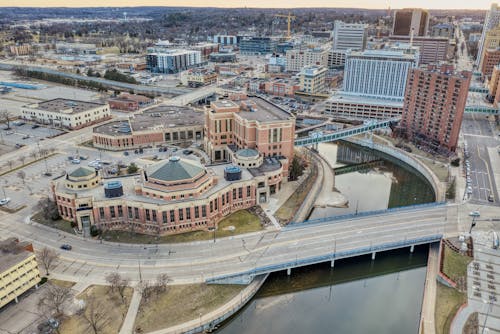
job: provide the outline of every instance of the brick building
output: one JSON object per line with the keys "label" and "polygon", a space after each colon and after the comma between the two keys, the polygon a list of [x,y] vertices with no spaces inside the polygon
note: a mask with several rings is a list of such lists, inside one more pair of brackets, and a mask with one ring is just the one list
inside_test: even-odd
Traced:
{"label": "brick building", "polygon": [[133,94],[126,93],[122,93],[116,97],[109,99],[108,103],[111,109],[115,109],[125,111],[135,111],[139,109],[150,105],[154,103],[154,99],[149,98],[145,96]]}
{"label": "brick building", "polygon": [[433,66],[426,69],[411,69],[408,76],[403,109],[402,119],[397,130],[398,134],[414,142],[418,145],[426,146],[435,151],[443,153],[452,152],[456,149],[470,82],[471,72],[454,73],[451,65],[444,65],[439,68]]}
{"label": "brick building", "polygon": [[500,49],[485,49],[484,52],[480,70],[483,75],[490,78],[493,72],[493,68],[497,65],[500,64]]}

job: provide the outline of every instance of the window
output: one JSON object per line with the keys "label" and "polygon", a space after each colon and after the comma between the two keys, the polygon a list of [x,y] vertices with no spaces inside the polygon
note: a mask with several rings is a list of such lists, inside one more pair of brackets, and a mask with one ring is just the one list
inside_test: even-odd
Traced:
{"label": "window", "polygon": [[247,186],[247,192],[246,196],[249,197],[251,196],[251,187],[249,186]]}
{"label": "window", "polygon": [[175,212],[174,210],[170,210],[170,222],[175,222]]}
{"label": "window", "polygon": [[238,189],[238,198],[240,198],[241,200],[242,196],[242,192],[243,188],[241,187],[239,188]]}
{"label": "window", "polygon": [[147,209],[145,210],[146,220],[149,221],[151,220],[150,211],[151,210]]}
{"label": "window", "polygon": [[167,221],[167,213],[168,212],[164,211],[162,213],[162,221],[164,224],[167,223],[168,219]]}
{"label": "window", "polygon": [[157,220],[157,214],[156,210],[152,210],[152,219],[155,223]]}
{"label": "window", "polygon": [[184,214],[184,209],[182,208],[180,209],[178,209],[179,219],[181,221],[185,218],[182,216],[184,216],[183,212]]}
{"label": "window", "polygon": [[202,207],[202,217],[206,217],[206,205],[205,205],[203,206]]}
{"label": "window", "polygon": [[118,211],[118,215],[119,217],[123,217],[123,207],[121,206],[119,206],[117,207]]}
{"label": "window", "polygon": [[200,218],[199,217],[199,208],[197,205],[194,209],[195,220],[196,219]]}
{"label": "window", "polygon": [[213,211],[213,203],[214,202],[210,201],[210,213],[214,212]]}
{"label": "window", "polygon": [[139,213],[139,209],[138,208],[134,208],[135,219],[138,219],[136,220],[140,219]]}
{"label": "window", "polygon": [[236,199],[236,189],[233,189],[233,200]]}
{"label": "window", "polygon": [[128,206],[127,208],[128,214],[128,216],[131,220],[133,217],[132,207]]}
{"label": "window", "polygon": [[186,208],[186,218],[187,220],[191,220],[191,208]]}
{"label": "window", "polygon": [[99,210],[100,219],[104,219],[104,208],[100,207]]}
{"label": "window", "polygon": [[109,206],[110,214],[111,214],[111,218],[115,218],[116,217],[115,208],[116,207],[111,206],[110,208]]}

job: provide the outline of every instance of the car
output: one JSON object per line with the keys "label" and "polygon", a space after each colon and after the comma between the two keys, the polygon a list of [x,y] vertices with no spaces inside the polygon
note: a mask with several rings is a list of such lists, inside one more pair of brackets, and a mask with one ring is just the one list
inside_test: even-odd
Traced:
{"label": "car", "polygon": [[1,206],[5,205],[9,203],[11,199],[9,197],[5,197],[7,198],[0,199],[0,204]]}
{"label": "car", "polygon": [[34,126],[33,124],[31,128],[34,129],[38,128],[41,126],[37,124],[34,124]]}
{"label": "car", "polygon": [[72,246],[68,244],[64,244],[60,246],[61,249],[70,251],[71,249],[72,251]]}
{"label": "car", "polygon": [[68,160],[71,161],[76,158],[72,156],[68,156]]}
{"label": "car", "polygon": [[185,155],[189,155],[193,153],[193,151],[191,150],[186,149],[181,152]]}
{"label": "car", "polygon": [[489,202],[494,202],[494,198],[492,194],[489,194],[488,199]]}
{"label": "car", "polygon": [[469,214],[469,216],[476,217],[480,217],[480,212],[478,211],[471,211]]}
{"label": "car", "polygon": [[82,155],[78,158],[81,160],[87,160],[89,157],[88,156],[84,156]]}
{"label": "car", "polygon": [[138,154],[140,152],[137,150],[138,149],[134,150],[134,154]]}
{"label": "car", "polygon": [[15,145],[16,148],[20,148],[26,145],[23,144],[17,143]]}
{"label": "car", "polygon": [[129,153],[128,151],[124,151],[123,153],[126,157],[127,155],[128,157]]}
{"label": "car", "polygon": [[23,140],[28,139],[31,137],[28,135],[26,135],[22,137]]}
{"label": "car", "polygon": [[140,148],[139,151],[140,154],[144,153],[144,152],[143,148]]}
{"label": "car", "polygon": [[7,130],[6,135],[9,135],[14,134],[14,131],[8,131]]}
{"label": "car", "polygon": [[74,164],[80,164],[80,159],[76,158],[72,160],[71,163]]}

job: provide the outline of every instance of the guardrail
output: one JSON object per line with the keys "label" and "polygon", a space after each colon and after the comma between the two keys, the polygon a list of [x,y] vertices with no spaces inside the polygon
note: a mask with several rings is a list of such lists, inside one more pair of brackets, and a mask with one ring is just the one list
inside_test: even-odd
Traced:
{"label": "guardrail", "polygon": [[329,253],[326,254],[293,261],[289,261],[273,265],[269,265],[256,268],[238,273],[218,276],[213,278],[207,279],[205,283],[211,283],[213,284],[230,282],[232,280],[238,281],[242,277],[254,277],[258,275],[299,267],[326,262],[338,259],[353,257],[368,254],[375,252],[386,251],[410,246],[435,242],[440,241],[444,235],[441,234],[435,234],[435,235],[381,244],[382,245],[370,246],[364,247],[352,250]]}
{"label": "guardrail", "polygon": [[357,218],[380,215],[389,213],[414,210],[437,207],[446,205],[446,202],[432,202],[430,203],[421,204],[406,206],[396,207],[387,209],[367,211],[349,214],[339,215],[327,217],[308,220],[301,222],[291,222],[281,230],[283,231],[290,230],[329,222],[352,219],[353,218]]}

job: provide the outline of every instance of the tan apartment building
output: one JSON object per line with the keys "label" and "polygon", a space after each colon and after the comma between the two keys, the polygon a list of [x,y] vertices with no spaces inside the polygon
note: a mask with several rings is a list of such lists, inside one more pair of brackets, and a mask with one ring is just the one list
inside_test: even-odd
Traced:
{"label": "tan apartment building", "polygon": [[10,238],[0,242],[0,309],[12,301],[18,302],[18,297],[31,288],[36,287],[40,281],[40,275],[35,254],[30,243],[20,243],[16,238]]}
{"label": "tan apartment building", "polygon": [[328,61],[329,51],[325,49],[317,47],[318,48],[298,49],[291,49],[286,51],[286,71],[291,72],[300,72],[303,67],[310,66],[319,66],[328,67]]}

